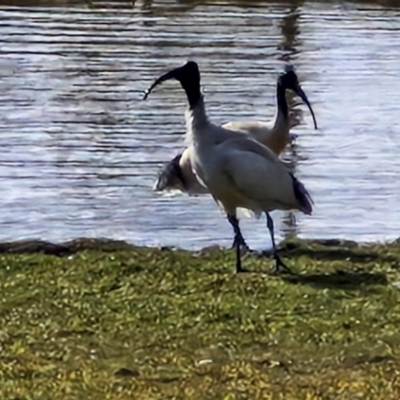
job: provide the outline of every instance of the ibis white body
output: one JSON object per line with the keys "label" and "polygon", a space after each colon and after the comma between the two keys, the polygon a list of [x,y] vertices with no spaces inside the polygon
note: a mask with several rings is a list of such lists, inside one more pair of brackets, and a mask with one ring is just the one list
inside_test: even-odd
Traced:
{"label": "ibis white body", "polygon": [[186,111],[187,136],[191,144],[187,150],[193,176],[208,191],[228,215],[236,215],[236,208],[243,208],[253,211],[256,215],[274,210],[280,210],[297,209],[307,213],[311,212],[310,204],[299,202],[296,184],[302,186],[288,171],[273,151],[250,136],[239,132],[232,131],[214,124],[209,121],[206,115],[203,98],[201,98],[193,109]]}
{"label": "ibis white body", "polygon": [[222,127],[231,131],[240,132],[250,136],[266,146],[279,156],[290,141],[290,133],[291,125],[289,116],[285,116],[281,109],[277,105],[275,115],[272,121],[267,122],[261,121],[231,121],[222,125]]}
{"label": "ibis white body", "polygon": [[[215,141],[218,143],[234,137],[249,136],[269,148],[278,156],[281,154],[290,140],[289,131],[290,133],[290,121],[278,109],[273,123],[257,121],[233,121],[223,124],[221,130],[215,133],[216,136]],[[173,173],[169,173],[169,181],[163,185],[162,190],[177,190],[186,193],[191,196],[209,193],[206,187],[200,183],[192,169],[190,154],[192,150],[192,146],[188,146],[183,152],[181,157],[176,158],[171,162],[176,162],[181,171],[182,179],[180,179]],[[157,180],[156,186],[160,183]]]}
{"label": "ibis white body", "polygon": [[[283,115],[278,108],[273,122],[251,121],[231,121],[222,125],[222,130],[216,133],[216,142],[220,142],[227,139],[231,139],[232,133],[237,133],[250,136],[273,151],[278,157],[290,141],[290,120]],[[192,169],[190,154],[193,146],[189,146],[183,151],[182,155],[175,158],[170,163],[175,164],[175,168],[180,168],[181,177],[177,176],[176,169],[173,171],[165,169],[161,172],[160,176],[157,181],[154,188],[158,190],[175,191],[180,191],[192,196],[200,195],[209,193],[206,187],[200,183]]]}

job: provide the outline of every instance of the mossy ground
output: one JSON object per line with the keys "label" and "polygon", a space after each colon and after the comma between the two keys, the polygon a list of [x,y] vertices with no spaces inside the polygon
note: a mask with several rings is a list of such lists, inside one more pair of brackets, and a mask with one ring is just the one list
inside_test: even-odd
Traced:
{"label": "mossy ground", "polygon": [[363,246],[345,242],[287,242],[282,244],[283,258],[299,276],[274,276],[268,273],[272,265],[269,258],[244,257],[244,265],[255,273],[234,275],[234,255],[231,251],[211,250],[196,253],[133,247],[122,243],[82,240],[58,247],[38,242],[0,245],[0,398],[5,400],[52,399],[355,399],[398,399],[400,391],[400,292],[395,285],[400,279],[400,243]]}

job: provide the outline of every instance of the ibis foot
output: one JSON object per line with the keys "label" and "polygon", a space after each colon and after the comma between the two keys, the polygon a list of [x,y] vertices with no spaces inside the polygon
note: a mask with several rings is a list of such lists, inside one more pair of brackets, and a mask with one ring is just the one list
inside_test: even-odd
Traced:
{"label": "ibis foot", "polygon": [[244,272],[248,272],[242,267],[240,258],[238,258],[236,264],[236,274],[242,273]]}
{"label": "ibis foot", "polygon": [[236,274],[246,273],[250,273],[251,271],[248,270],[243,268],[239,268],[241,269],[236,269]]}
{"label": "ibis foot", "polygon": [[247,273],[252,272],[242,267],[241,259],[239,254],[236,261],[236,274],[245,273]]}
{"label": "ibis foot", "polygon": [[275,265],[272,270],[273,273],[279,273],[281,272],[293,275],[295,274],[290,270],[290,268],[286,266],[286,265],[281,259],[278,254],[275,254],[274,257],[275,261]]}

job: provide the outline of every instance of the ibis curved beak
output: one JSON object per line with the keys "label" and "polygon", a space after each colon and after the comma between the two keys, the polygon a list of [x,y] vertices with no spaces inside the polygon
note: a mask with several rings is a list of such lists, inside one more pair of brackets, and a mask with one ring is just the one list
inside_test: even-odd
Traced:
{"label": "ibis curved beak", "polygon": [[193,109],[201,97],[200,82],[200,73],[199,68],[196,62],[192,61],[188,61],[185,65],[176,68],[168,72],[161,76],[157,79],[155,81],[145,93],[143,99],[146,100],[149,95],[154,88],[158,85],[167,80],[174,79],[179,81],[186,94],[190,108]]}
{"label": "ibis curved beak", "polygon": [[150,87],[150,88],[145,91],[143,99],[145,101],[155,87],[164,82],[171,79],[175,79],[179,80],[180,73],[182,69],[182,67],[178,67],[164,74],[154,81],[154,82]]}
{"label": "ibis curved beak", "polygon": [[318,129],[316,120],[314,112],[310,103],[305,93],[301,87],[299,86],[298,86],[295,91],[296,93],[303,101],[307,106],[312,116],[314,124],[315,129]]}

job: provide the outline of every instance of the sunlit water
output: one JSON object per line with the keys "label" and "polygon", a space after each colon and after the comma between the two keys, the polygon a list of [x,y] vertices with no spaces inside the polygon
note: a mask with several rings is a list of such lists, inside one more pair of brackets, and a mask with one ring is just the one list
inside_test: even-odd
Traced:
{"label": "sunlit water", "polygon": [[[319,125],[319,131],[313,131],[311,118],[303,104],[301,124],[291,131],[299,135],[295,145],[283,156],[296,162],[295,172],[313,194],[316,209],[311,217],[295,213],[273,212],[279,238],[289,234],[313,238],[341,237],[360,241],[389,240],[400,236],[400,130],[398,121],[400,98],[400,9],[380,7],[372,4],[298,2],[294,4],[259,2],[251,6],[210,3],[195,7],[187,2],[146,2],[128,5],[103,4],[91,9],[83,4],[72,7],[1,7],[0,12],[0,207],[0,240],[36,238],[58,241],[84,236],[116,238],[139,244],[176,246],[197,248],[213,244],[229,245],[232,237],[231,227],[209,196],[190,198],[184,195],[168,199],[151,190],[159,167],[183,149],[185,98],[177,82],[166,83],[152,94],[147,101],[142,101],[143,92],[159,74],[192,58],[200,64],[209,115],[216,124],[235,119],[270,119],[274,112],[276,78],[286,62],[292,62],[313,105]],[[270,243],[264,220],[246,219],[242,222],[244,235],[252,247],[267,247]]]}

